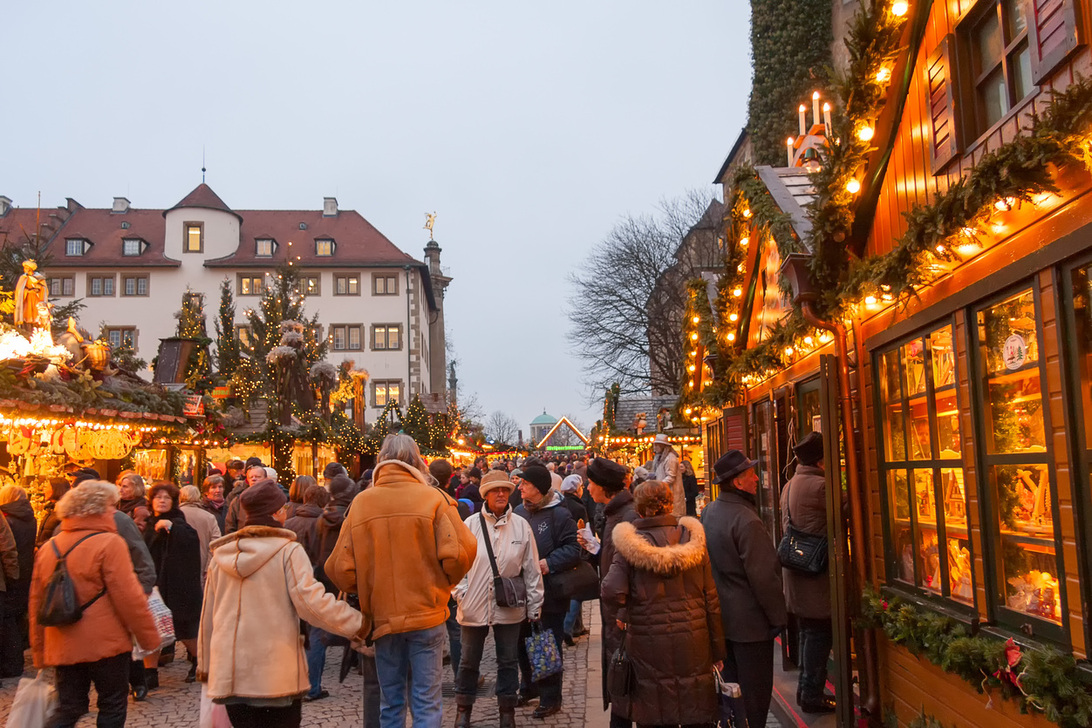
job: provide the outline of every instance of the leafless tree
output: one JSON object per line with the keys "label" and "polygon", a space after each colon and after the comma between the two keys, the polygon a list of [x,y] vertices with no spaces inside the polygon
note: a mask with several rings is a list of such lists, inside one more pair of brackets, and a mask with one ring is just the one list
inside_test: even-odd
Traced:
{"label": "leafless tree", "polygon": [[[570,334],[578,355],[583,360],[593,397],[617,381],[623,393],[676,392],[681,379],[683,360],[681,333],[687,293],[684,282],[698,275],[702,267],[715,265],[708,243],[702,244],[703,254],[684,253],[680,248],[684,238],[709,211],[712,194],[694,189],[683,196],[661,202],[654,214],[625,216],[593,250],[568,280],[574,289],[569,308]],[[716,231],[712,220],[708,237],[715,247]],[[707,217],[719,217],[719,207]]]}
{"label": "leafless tree", "polygon": [[518,421],[498,409],[491,414],[485,424],[485,431],[487,435],[493,438],[499,444],[512,445],[516,444],[518,437],[519,425]]}

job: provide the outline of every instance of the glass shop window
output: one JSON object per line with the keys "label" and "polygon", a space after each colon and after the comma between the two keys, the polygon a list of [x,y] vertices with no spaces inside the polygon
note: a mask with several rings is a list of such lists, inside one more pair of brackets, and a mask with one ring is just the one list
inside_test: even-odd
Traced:
{"label": "glass shop window", "polygon": [[[1073,412],[1070,423],[1074,430],[1075,455],[1074,490],[1079,492],[1081,481],[1087,483],[1084,499],[1087,503],[1092,490],[1092,422],[1089,422],[1088,413],[1092,412],[1092,262],[1087,262],[1069,271],[1071,303],[1070,335],[1075,347],[1072,360],[1073,370],[1071,412]],[[1087,519],[1083,525],[1085,534],[1092,526]]]}
{"label": "glass shop window", "polygon": [[1063,602],[1058,579],[1061,569],[1056,547],[1055,503],[1046,415],[1042,387],[1044,380],[1035,290],[1029,288],[976,312],[977,344],[979,348],[979,392],[982,402],[986,476],[992,489],[993,521],[1000,537],[991,566],[995,571],[996,597],[1002,616],[1026,623],[1028,616],[1061,626],[1063,622]]}
{"label": "glass shop window", "polygon": [[876,360],[882,440],[881,474],[886,487],[887,553],[889,580],[929,595],[973,606],[974,594],[960,423],[957,366],[952,327],[949,323],[880,353]]}

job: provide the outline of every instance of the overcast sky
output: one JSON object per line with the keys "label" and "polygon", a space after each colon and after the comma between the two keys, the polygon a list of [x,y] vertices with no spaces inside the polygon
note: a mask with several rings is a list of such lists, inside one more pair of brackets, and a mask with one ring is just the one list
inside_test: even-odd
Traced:
{"label": "overcast sky", "polygon": [[451,277],[445,314],[460,365],[460,391],[476,394],[486,414],[499,409],[526,425],[545,408],[553,415],[574,414],[589,426],[601,413],[601,401],[587,402],[580,363],[567,347],[566,276],[624,214],[650,212],[659,200],[709,185],[744,122],[749,83],[748,3],[744,0],[492,2],[309,2],[194,0],[183,3],[107,2],[13,2],[4,11],[1,192],[22,207],[62,205],[68,196],[89,207],[108,207],[114,195],[127,196],[135,207],[170,207],[201,181],[201,149],[205,149],[209,184],[232,208],[321,208],[322,196],[335,195],[343,209],[356,209],[403,250],[421,260],[427,239],[424,212],[437,211],[435,234]]}

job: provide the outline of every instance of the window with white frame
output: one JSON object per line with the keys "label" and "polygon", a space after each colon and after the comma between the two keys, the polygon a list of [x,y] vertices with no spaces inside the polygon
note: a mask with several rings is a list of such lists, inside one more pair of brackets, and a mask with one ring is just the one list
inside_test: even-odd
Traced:
{"label": "window with white frame", "polygon": [[269,238],[260,238],[255,241],[256,246],[255,253],[256,257],[272,257],[274,252],[275,246],[274,240]]}
{"label": "window with white frame", "polygon": [[115,277],[113,274],[105,276],[91,273],[88,277],[87,295],[91,297],[106,297],[115,295]]}
{"label": "window with white frame", "polygon": [[50,297],[70,297],[74,296],[74,276],[52,276],[49,280]]}
{"label": "window with white frame", "polygon": [[372,278],[373,284],[373,295],[398,295],[398,275],[374,274]]}
{"label": "window with white frame", "polygon": [[382,350],[396,350],[401,349],[401,324],[381,324],[373,327],[373,334],[372,349],[377,351]]}
{"label": "window with white frame", "polygon": [[87,241],[82,238],[71,238],[66,240],[66,245],[65,252],[66,256],[83,256],[85,253],[87,245]]}
{"label": "window with white frame", "polygon": [[147,274],[141,275],[122,275],[122,286],[121,291],[123,296],[145,296],[149,295],[149,278]]}
{"label": "window with white frame", "polygon": [[138,238],[125,238],[122,242],[122,252],[123,256],[130,257],[142,255],[143,249],[143,241]]}
{"label": "window with white frame", "polygon": [[137,331],[135,327],[125,326],[112,327],[105,328],[106,337],[112,349],[123,347],[135,349],[136,343]]}
{"label": "window with white frame", "polygon": [[306,296],[316,296],[320,295],[321,285],[321,277],[318,273],[313,275],[305,275],[301,277],[300,284],[300,291]]}
{"label": "window with white frame", "polygon": [[239,296],[261,296],[264,292],[264,275],[240,274],[238,280],[237,290]]}
{"label": "window with white frame", "polygon": [[377,381],[373,382],[373,406],[378,407],[386,407],[388,403],[393,401],[396,405],[400,405],[401,382],[396,380],[391,380],[387,381]]}
{"label": "window with white frame", "polygon": [[334,351],[358,351],[362,349],[363,329],[362,325],[358,324],[341,324],[330,326],[331,347]]}
{"label": "window with white frame", "polygon": [[360,291],[359,284],[359,274],[334,275],[334,295],[359,295]]}
{"label": "window with white frame", "polygon": [[324,239],[320,238],[315,240],[315,255],[321,257],[329,257],[333,255],[335,245],[333,239]]}

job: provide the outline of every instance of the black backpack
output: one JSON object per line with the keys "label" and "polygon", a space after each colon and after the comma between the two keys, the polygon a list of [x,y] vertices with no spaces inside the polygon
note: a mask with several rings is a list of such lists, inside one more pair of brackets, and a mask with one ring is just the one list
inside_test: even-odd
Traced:
{"label": "black backpack", "polygon": [[53,572],[46,586],[44,595],[38,610],[38,622],[44,626],[59,627],[73,624],[81,619],[83,612],[106,593],[105,587],[89,601],[81,605],[78,601],[74,584],[67,570],[66,557],[81,543],[91,537],[100,534],[96,532],[81,538],[62,555],[52,538],[49,542],[56,555],[57,559]]}

